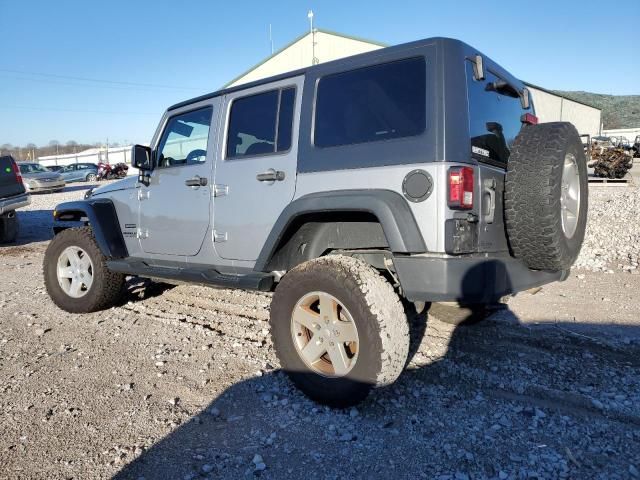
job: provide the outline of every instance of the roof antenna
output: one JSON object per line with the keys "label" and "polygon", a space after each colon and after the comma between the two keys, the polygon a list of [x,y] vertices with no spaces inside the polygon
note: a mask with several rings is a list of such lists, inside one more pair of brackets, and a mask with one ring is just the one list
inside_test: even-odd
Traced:
{"label": "roof antenna", "polygon": [[314,14],[312,10],[309,10],[307,16],[310,22],[310,32],[312,36],[312,65],[317,65],[319,62],[318,58],[315,55],[315,48],[316,44],[315,37],[316,31],[313,26],[313,20]]}
{"label": "roof antenna", "polygon": [[271,51],[271,55],[273,55],[274,51],[274,47],[272,33],[272,26],[273,25],[269,24],[269,38]]}

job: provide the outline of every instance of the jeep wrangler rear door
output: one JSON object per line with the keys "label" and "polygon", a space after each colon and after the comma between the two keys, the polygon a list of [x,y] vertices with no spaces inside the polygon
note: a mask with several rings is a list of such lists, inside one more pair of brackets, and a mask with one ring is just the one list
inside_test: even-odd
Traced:
{"label": "jeep wrangler rear door", "polygon": [[480,209],[478,243],[479,250],[483,252],[505,251],[508,249],[503,210],[503,198],[505,174],[511,147],[522,126],[521,117],[526,112],[523,108],[518,90],[488,69],[482,79],[475,79],[473,62],[465,60],[469,108],[469,126],[472,158],[478,162],[478,171],[477,186],[479,193]]}
{"label": "jeep wrangler rear door", "polygon": [[224,122],[225,126],[221,157],[217,161],[215,174],[214,225],[214,243],[216,251],[223,259],[255,261],[263,245],[278,217],[293,198],[295,191],[299,116],[303,77],[296,77],[229,94],[224,99]]}
{"label": "jeep wrangler rear door", "polygon": [[142,185],[138,191],[139,207],[139,221],[138,234],[142,250],[147,253],[186,256],[194,256],[199,252],[209,227],[211,215],[211,176],[215,138],[214,112],[218,111],[219,97],[204,104],[192,105],[172,113],[166,120],[164,129],[153,149],[154,160],[156,165],[151,175],[149,185]]}

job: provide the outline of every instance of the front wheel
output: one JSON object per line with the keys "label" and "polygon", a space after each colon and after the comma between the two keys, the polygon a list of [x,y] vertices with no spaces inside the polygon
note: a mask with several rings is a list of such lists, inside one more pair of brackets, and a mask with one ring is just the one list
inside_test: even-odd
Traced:
{"label": "front wheel", "polygon": [[61,309],[71,313],[87,313],[101,310],[112,307],[121,296],[126,276],[112,272],[106,267],[106,258],[98,247],[90,227],[84,227],[64,230],[54,237],[50,243],[45,253],[43,270],[46,289],[54,303]]}
{"label": "front wheel", "polygon": [[286,274],[277,287],[271,306],[271,332],[276,352],[281,365],[296,386],[311,398],[321,403],[336,407],[346,407],[361,402],[373,388],[391,384],[398,378],[406,363],[409,347],[409,327],[401,302],[391,285],[374,269],[362,261],[344,256],[328,256],[303,263]]}

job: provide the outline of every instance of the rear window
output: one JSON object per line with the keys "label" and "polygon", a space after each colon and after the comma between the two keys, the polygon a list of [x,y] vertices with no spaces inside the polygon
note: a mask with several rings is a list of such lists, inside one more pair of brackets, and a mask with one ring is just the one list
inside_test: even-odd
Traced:
{"label": "rear window", "polygon": [[512,145],[522,126],[521,117],[525,112],[522,108],[519,95],[497,76],[486,70],[485,79],[480,81],[474,80],[473,64],[467,60],[466,68],[469,108],[469,122],[472,156],[482,162],[504,167],[507,163]]}
{"label": "rear window", "polygon": [[424,132],[426,127],[426,62],[422,56],[388,63],[327,76],[320,80],[317,88],[314,144],[318,147],[328,147],[364,143],[418,135]]}

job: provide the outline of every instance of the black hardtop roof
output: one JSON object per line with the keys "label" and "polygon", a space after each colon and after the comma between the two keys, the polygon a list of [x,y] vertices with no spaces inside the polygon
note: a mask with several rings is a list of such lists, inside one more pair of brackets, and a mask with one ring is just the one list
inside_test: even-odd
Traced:
{"label": "black hardtop roof", "polygon": [[311,71],[329,66],[337,66],[341,65],[348,66],[355,61],[378,57],[381,52],[390,53],[436,44],[455,46],[461,47],[466,51],[472,51],[478,52],[470,46],[459,40],[443,37],[433,37],[375,50],[347,57],[324,63],[295,70],[236,86],[225,88],[178,103],[169,107],[169,111],[219,96],[234,92],[301,75]]}

